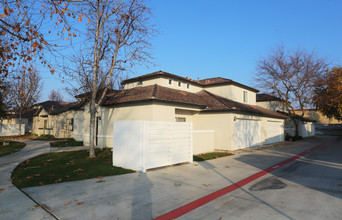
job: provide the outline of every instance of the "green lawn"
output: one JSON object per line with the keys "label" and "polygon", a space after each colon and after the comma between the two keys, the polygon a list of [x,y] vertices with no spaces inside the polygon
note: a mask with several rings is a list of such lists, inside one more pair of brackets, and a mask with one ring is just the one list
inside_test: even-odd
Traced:
{"label": "green lawn", "polygon": [[14,171],[12,175],[12,183],[19,188],[43,185],[64,182],[94,178],[98,178],[100,179],[104,176],[108,176],[117,175],[134,172],[134,171],[112,166],[112,153],[111,149],[107,148],[103,150],[96,150],[96,159],[91,159],[88,157],[89,153],[85,150],[77,151],[53,153],[36,157],[31,160],[28,160],[20,164]]}
{"label": "green lawn", "polygon": [[59,141],[51,142],[50,145],[52,147],[62,147],[79,146],[83,146],[83,141],[76,141],[75,139],[71,138],[70,139]]}
{"label": "green lawn", "polygon": [[212,153],[208,153],[196,155],[193,156],[193,160],[196,161],[202,161],[214,159],[227,156],[234,155],[230,153],[220,152],[210,152]]}
{"label": "green lawn", "polygon": [[[24,143],[14,141],[10,141],[2,140],[0,142],[0,156],[2,156],[17,152],[19,151],[27,145]],[[9,145],[3,145],[3,143],[9,143]]]}

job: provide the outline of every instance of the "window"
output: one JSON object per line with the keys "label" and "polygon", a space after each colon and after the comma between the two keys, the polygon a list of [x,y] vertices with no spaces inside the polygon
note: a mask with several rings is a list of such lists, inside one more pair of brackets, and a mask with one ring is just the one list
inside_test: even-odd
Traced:
{"label": "window", "polygon": [[178,87],[181,87],[181,82],[178,82]]}
{"label": "window", "polygon": [[44,127],[42,128],[47,129],[47,120],[44,120]]}
{"label": "window", "polygon": [[138,81],[137,85],[142,85],[144,83],[142,81]]}
{"label": "window", "polygon": [[74,129],[74,121],[73,117],[70,121],[71,131],[75,130]]}
{"label": "window", "polygon": [[248,101],[248,95],[247,91],[243,91],[243,102],[247,103]]}
{"label": "window", "polygon": [[190,85],[188,83],[187,85],[187,89],[190,89]]}
{"label": "window", "polygon": [[176,122],[186,122],[186,118],[184,117],[176,117]]}
{"label": "window", "polygon": [[172,80],[170,78],[168,81],[169,86],[170,85],[172,85]]}

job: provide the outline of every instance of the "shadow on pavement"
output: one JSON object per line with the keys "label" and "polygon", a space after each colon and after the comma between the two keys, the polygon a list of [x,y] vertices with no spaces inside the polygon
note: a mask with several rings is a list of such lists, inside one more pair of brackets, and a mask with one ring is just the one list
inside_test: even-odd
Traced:
{"label": "shadow on pavement", "polygon": [[[330,139],[332,141],[294,161],[272,172],[272,175],[321,192],[337,198],[342,199],[342,137],[335,137]],[[289,155],[285,153],[280,149],[272,149],[272,155],[265,155],[254,153],[239,156],[234,159],[238,161],[263,170],[266,168],[260,161],[278,161],[280,162],[295,155]],[[272,189],[272,187],[282,187],[282,182],[275,178],[271,179],[261,180],[249,189],[253,191]],[[325,183],[322,187],[322,181]]]}

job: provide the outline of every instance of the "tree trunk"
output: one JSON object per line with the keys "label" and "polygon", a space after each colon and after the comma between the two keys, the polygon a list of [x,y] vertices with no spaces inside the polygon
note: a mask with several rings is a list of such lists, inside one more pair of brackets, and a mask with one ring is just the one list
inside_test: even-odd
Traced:
{"label": "tree trunk", "polygon": [[295,125],[295,137],[299,137],[299,122],[295,119],[293,119],[293,121]]}
{"label": "tree trunk", "polygon": [[19,113],[19,134],[18,134],[20,137],[21,133],[21,129],[22,117],[22,113],[20,108]]}
{"label": "tree trunk", "polygon": [[91,100],[90,105],[90,115],[89,136],[89,156],[90,158],[94,158],[96,157],[95,152],[95,148],[94,144],[95,136],[94,137],[95,129],[95,121],[96,113],[95,104],[95,100]]}

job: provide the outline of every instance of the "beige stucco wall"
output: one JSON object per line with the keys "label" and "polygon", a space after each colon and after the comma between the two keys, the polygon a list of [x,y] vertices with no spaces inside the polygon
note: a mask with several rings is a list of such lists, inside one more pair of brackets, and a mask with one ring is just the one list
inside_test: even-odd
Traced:
{"label": "beige stucco wall", "polygon": [[[97,116],[101,117],[98,127],[98,147],[113,147],[113,125],[116,120],[136,120],[159,121],[173,122],[176,121],[176,117],[181,117],[186,119],[186,122],[193,122],[193,129],[198,131],[209,131],[212,138],[201,141],[201,144],[208,145],[208,147],[218,150],[232,150],[236,149],[236,121],[234,121],[234,117],[261,121],[260,122],[260,145],[265,144],[267,137],[267,122],[271,120],[283,123],[285,120],[270,118],[223,112],[214,112],[200,113],[198,109],[186,108],[182,106],[178,106],[169,104],[153,103],[146,103],[127,106],[109,107],[100,107]],[[89,121],[88,104],[83,111],[78,111],[74,113],[74,138],[77,140],[83,140],[87,146],[89,139]],[[207,143],[203,143],[203,141],[207,141]]]}
{"label": "beige stucco wall", "polygon": [[260,123],[260,145],[266,144],[267,135],[268,121],[274,121],[282,123],[284,126],[284,120],[271,118],[252,116],[230,113],[225,113],[214,112],[210,113],[201,113],[194,116],[194,130],[199,129],[210,129],[215,131],[215,150],[237,150],[236,143],[236,120],[234,121],[235,116],[237,118],[253,120],[258,120]]}
{"label": "beige stucco wall", "polygon": [[139,104],[128,106],[123,106],[114,108],[108,107],[101,107],[99,112],[99,116],[101,116],[101,120],[99,123],[99,135],[103,137],[99,137],[99,147],[113,147],[113,125],[114,121],[119,120],[139,120],[156,121],[160,121],[175,122],[177,117],[185,117],[187,122],[192,122],[192,115],[197,110],[168,104],[161,104],[155,103],[153,104]]}
{"label": "beige stucco wall", "polygon": [[[161,77],[153,79],[144,79],[141,85],[138,85],[138,82],[129,83],[125,84],[125,89],[130,89],[142,86],[147,86],[157,84],[161,86],[191,92],[195,93],[203,90],[204,89],[210,92],[223,97],[239,102],[244,103],[243,99],[244,94],[242,93],[247,90],[248,98],[246,104],[256,105],[256,93],[247,89],[242,88],[234,85],[217,85],[203,88],[202,86],[195,85],[190,83],[186,81],[178,80],[166,77]],[[173,80],[172,81],[172,85],[169,84],[169,79]],[[178,82],[181,82],[181,86],[179,88]],[[187,84],[189,84],[189,89],[187,88]]]}
{"label": "beige stucco wall", "polygon": [[[342,122],[342,121],[339,121],[333,118],[330,119],[322,114],[322,113],[317,110],[305,110],[304,113],[304,117],[306,117],[317,121],[316,125],[317,124],[341,124]],[[300,115],[303,113],[300,111],[296,111],[297,114]]]}
{"label": "beige stucco wall", "polygon": [[233,115],[228,113],[213,112],[211,113],[202,113],[194,115],[193,120],[194,120],[193,127],[194,130],[214,130],[215,136],[214,141],[215,139],[215,149],[220,150],[229,150],[232,145],[233,138],[234,138],[232,133],[233,129],[232,127]]}
{"label": "beige stucco wall", "polygon": [[[48,134],[53,135],[57,138],[71,138],[73,137],[73,133],[71,123],[71,119],[74,118],[74,111],[69,111],[56,115],[48,115],[46,111],[42,110],[39,114],[38,116],[33,117],[32,132],[33,134],[37,134],[39,136],[43,134]],[[44,128],[44,123],[45,119],[47,122],[47,126],[45,130]],[[44,117],[42,116],[47,116],[48,117]]]}
{"label": "beige stucco wall", "polygon": [[244,97],[243,91],[247,91],[248,97],[247,103],[245,104],[256,105],[256,93],[252,91],[241,88],[234,85],[219,85],[221,86],[210,87],[204,88],[208,91],[214,94],[224,97],[228,99],[242,103],[244,103],[243,100],[243,95]]}
{"label": "beige stucco wall", "polygon": [[287,112],[285,105],[282,102],[278,101],[265,101],[261,102],[256,102],[256,105],[270,110],[273,111],[278,111],[278,110],[283,112]]}
{"label": "beige stucco wall", "polygon": [[[36,134],[39,136],[42,134],[52,134],[52,129],[49,118],[47,117],[42,117],[48,115],[46,111],[43,109],[39,114],[38,116],[33,117],[32,133],[35,134]],[[44,129],[44,121],[47,120],[47,129]]]}
{"label": "beige stucco wall", "polygon": [[71,121],[74,117],[74,111],[69,111],[56,115],[49,115],[48,120],[49,120],[49,124],[53,130],[52,130],[51,134],[55,136],[57,138],[72,138],[73,136],[72,132],[73,133],[72,129],[73,129],[71,122]]}

